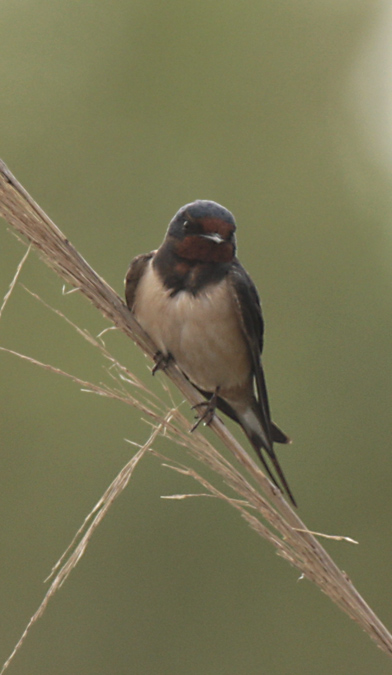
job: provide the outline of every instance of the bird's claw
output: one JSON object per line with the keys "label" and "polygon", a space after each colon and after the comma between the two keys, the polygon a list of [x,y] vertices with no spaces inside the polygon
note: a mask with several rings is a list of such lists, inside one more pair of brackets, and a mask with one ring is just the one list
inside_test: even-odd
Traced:
{"label": "bird's claw", "polygon": [[210,424],[215,414],[216,409],[217,405],[217,395],[219,390],[219,386],[209,400],[198,403],[194,405],[191,409],[196,410],[204,408],[204,412],[200,415],[199,415],[197,420],[190,430],[191,432],[195,431],[202,422],[206,425],[206,426]]}

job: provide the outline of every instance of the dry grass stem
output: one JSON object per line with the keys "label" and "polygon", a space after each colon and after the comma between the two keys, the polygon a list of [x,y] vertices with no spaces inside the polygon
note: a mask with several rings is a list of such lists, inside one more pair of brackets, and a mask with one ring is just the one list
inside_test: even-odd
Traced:
{"label": "dry grass stem", "polygon": [[[99,350],[108,365],[107,374],[111,383],[92,384],[54,367],[3,347],[1,349],[55,373],[70,378],[84,390],[121,401],[138,409],[152,427],[150,438],[120,473],[87,518],[73,541],[51,573],[56,575],[42,604],[30,622],[17,646],[3,668],[2,673],[22,643],[30,627],[43,612],[50,598],[67,577],[84,552],[93,532],[118,494],[125,488],[137,464],[147,451],[154,454],[168,467],[198,482],[204,492],[197,495],[191,494],[171,495],[171,499],[184,499],[193,496],[211,496],[224,501],[237,510],[251,527],[274,546],[279,554],[297,568],[302,576],[312,581],[368,633],[378,646],[391,657],[392,653],[392,636],[357,591],[345,573],[340,570],[326,551],[264,474],[259,466],[231,434],[217,415],[209,426],[238,461],[232,462],[222,456],[199,431],[189,435],[189,421],[174,404],[170,397],[170,391],[164,387],[170,404],[156,396],[126,368],[109,353],[101,337],[96,338],[76,326],[57,310],[53,310],[94,347]],[[4,163],[0,161],[0,215],[38,250],[46,263],[60,275],[64,281],[86,296],[107,319],[130,338],[151,358],[157,351],[154,344],[137,323],[119,296],[90,266],[8,170]],[[160,454],[155,445],[162,434],[212,470],[232,494],[226,494],[193,469]],[[202,398],[173,363],[164,371],[191,405],[201,402]],[[8,301],[23,266],[22,259],[1,309]]]}
{"label": "dry grass stem", "polygon": [[0,308],[0,319],[2,318],[3,312],[8,301],[14,289],[22,269],[26,261],[31,250],[31,244],[30,244],[17,267],[15,274],[11,282],[8,290],[3,299],[2,304]]}

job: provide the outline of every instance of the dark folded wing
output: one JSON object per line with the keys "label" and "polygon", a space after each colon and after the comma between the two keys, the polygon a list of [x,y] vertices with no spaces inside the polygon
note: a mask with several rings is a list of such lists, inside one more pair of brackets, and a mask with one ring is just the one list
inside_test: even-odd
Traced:
{"label": "dark folded wing", "polygon": [[133,259],[130,265],[125,278],[125,295],[128,308],[132,311],[134,305],[137,287],[139,282],[145,271],[149,261],[153,256],[155,252],[154,251],[147,254],[141,254]]}
{"label": "dark folded wing", "polygon": [[257,400],[259,405],[260,419],[267,437],[269,439],[271,447],[265,449],[272,450],[272,440],[271,420],[265,379],[260,359],[260,355],[263,347],[263,336],[264,326],[259,297],[255,286],[250,277],[240,263],[236,260],[233,264],[229,273],[229,279],[236,301],[236,308],[250,352],[252,361],[257,393]]}

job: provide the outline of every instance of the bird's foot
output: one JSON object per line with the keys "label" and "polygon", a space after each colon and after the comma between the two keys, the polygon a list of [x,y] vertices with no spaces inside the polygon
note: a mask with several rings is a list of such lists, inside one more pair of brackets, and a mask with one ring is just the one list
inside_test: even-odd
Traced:
{"label": "bird's foot", "polygon": [[206,425],[209,425],[213,418],[216,410],[218,399],[218,394],[220,387],[217,387],[214,393],[209,400],[201,402],[191,407],[197,411],[200,409],[205,409],[198,417],[196,422],[189,431],[194,432],[202,422]]}
{"label": "bird's foot", "polygon": [[173,358],[171,354],[164,354],[160,351],[158,351],[154,356],[155,365],[152,369],[152,375],[155,375],[156,372],[160,370],[165,370],[172,359]]}

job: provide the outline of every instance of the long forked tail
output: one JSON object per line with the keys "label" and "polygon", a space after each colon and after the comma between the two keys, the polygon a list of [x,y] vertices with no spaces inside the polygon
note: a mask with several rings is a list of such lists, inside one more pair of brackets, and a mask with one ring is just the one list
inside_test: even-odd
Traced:
{"label": "long forked tail", "polygon": [[[298,507],[273,448],[273,442],[285,444],[291,443],[291,439],[275,424],[265,416],[256,399],[252,403],[245,412],[240,413],[224,399],[218,396],[217,399],[217,407],[242,427],[257,454],[269,477],[276,487],[287,494],[293,505]],[[272,464],[280,481],[280,483],[272,472],[262,451],[264,450]],[[207,397],[209,396],[207,392],[200,390]],[[266,432],[265,428],[268,424],[269,430]]]}
{"label": "long forked tail", "polygon": [[[285,491],[293,505],[297,508],[297,504],[290,488],[284,474],[273,448],[266,449],[263,444],[260,443],[260,439],[256,439],[247,433],[249,439],[264,467],[268,475],[277,488]],[[263,449],[264,449],[273,465],[274,468],[279,478],[281,485],[276,479],[267,463],[266,459],[263,454]]]}
{"label": "long forked tail", "polygon": [[[244,430],[266,471],[269,477],[277,488],[283,490],[288,496],[293,505],[297,508],[297,504],[292,493],[273,448],[273,444],[271,437],[279,442],[290,442],[290,439],[274,425],[274,429],[266,433],[260,417],[256,402],[255,405],[248,409],[247,413],[238,420]],[[267,458],[272,464],[278,478],[277,479],[267,462]],[[282,440],[276,438],[275,429],[281,434]]]}

